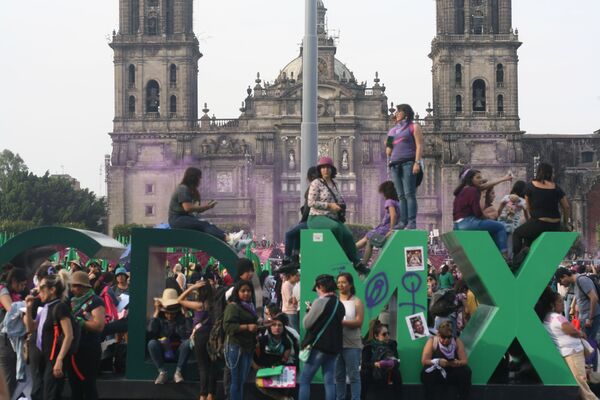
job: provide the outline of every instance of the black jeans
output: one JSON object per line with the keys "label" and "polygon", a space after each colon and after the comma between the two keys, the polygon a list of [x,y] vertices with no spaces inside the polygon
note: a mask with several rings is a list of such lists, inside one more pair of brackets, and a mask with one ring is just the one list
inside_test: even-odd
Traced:
{"label": "black jeans", "polygon": [[13,349],[11,344],[6,334],[0,334],[0,368],[4,373],[5,378],[10,396],[12,396],[15,390],[17,385],[16,376],[16,365],[17,361],[16,354]]}
{"label": "black jeans", "polygon": [[471,386],[471,369],[467,366],[461,366],[463,367],[450,368],[452,367],[445,368],[447,375],[446,379],[443,377],[440,371],[436,369],[432,372],[428,373],[423,370],[421,376],[425,396],[425,400],[442,400],[448,398],[447,386],[456,386],[457,395],[456,399],[463,400],[469,399]]}
{"label": "black jeans", "polygon": [[207,345],[210,332],[201,332],[199,331],[195,333],[194,340],[194,350],[198,366],[200,385],[199,396],[205,396],[209,394],[216,396],[216,386],[217,382],[216,367],[209,357],[207,350]]}
{"label": "black jeans", "polygon": [[538,238],[543,232],[553,232],[560,231],[561,227],[560,222],[554,223],[546,222],[535,219],[530,219],[515,230],[513,234],[513,254],[516,255],[522,250],[523,246],[530,247],[534,240]]}
{"label": "black jeans", "polygon": [[169,224],[171,228],[176,229],[190,229],[200,231],[216,237],[221,240],[225,241],[225,232],[220,229],[216,226],[206,221],[199,220],[199,219],[192,216],[186,215],[180,215],[180,216],[169,217]]}
{"label": "black jeans", "polygon": [[97,400],[98,398],[96,381],[99,370],[99,366],[101,357],[101,347],[99,343],[89,344],[81,344],[74,357],[68,360],[69,367],[68,374],[69,382],[71,389],[73,399],[84,400]]}

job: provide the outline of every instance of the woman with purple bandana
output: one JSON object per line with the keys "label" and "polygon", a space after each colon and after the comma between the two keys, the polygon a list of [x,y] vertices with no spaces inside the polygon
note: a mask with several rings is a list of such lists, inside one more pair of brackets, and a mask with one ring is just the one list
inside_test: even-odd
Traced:
{"label": "woman with purple bandana", "polygon": [[416,197],[417,176],[421,170],[423,139],[421,126],[414,122],[414,112],[410,105],[406,104],[397,105],[397,111],[394,115],[396,125],[389,130],[386,142],[386,155],[390,158],[389,166],[392,180],[396,189],[400,204],[399,227],[410,229],[416,229],[417,204]]}

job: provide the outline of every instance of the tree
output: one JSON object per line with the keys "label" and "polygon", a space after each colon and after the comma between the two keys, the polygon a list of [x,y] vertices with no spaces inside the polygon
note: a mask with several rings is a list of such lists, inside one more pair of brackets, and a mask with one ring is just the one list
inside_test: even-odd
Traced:
{"label": "tree", "polygon": [[60,177],[51,177],[47,171],[42,177],[30,172],[20,157],[5,149],[0,156],[0,199],[0,224],[9,221],[20,221],[32,223],[36,226],[47,225],[80,226],[93,230],[101,230],[106,211],[104,199],[99,199],[87,189],[80,190],[74,189],[67,179]]}

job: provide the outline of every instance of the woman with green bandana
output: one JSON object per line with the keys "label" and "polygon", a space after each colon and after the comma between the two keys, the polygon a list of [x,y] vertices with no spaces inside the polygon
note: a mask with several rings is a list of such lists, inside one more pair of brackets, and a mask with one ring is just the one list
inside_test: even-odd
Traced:
{"label": "woman with green bandana", "polygon": [[71,312],[81,332],[78,350],[72,357],[68,376],[72,394],[72,398],[83,400],[98,400],[96,381],[101,355],[101,336],[105,323],[105,310],[103,300],[96,295],[91,287],[88,275],[82,271],[72,272],[70,285],[72,294],[71,303]]}

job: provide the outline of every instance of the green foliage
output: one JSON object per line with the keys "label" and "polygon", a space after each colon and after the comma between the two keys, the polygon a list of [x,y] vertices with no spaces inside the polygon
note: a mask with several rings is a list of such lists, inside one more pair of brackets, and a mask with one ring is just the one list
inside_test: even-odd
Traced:
{"label": "green foliage", "polygon": [[250,225],[246,223],[240,222],[239,223],[235,222],[233,223],[224,223],[218,224],[218,227],[222,230],[227,233],[233,232],[237,232],[243,229],[246,233],[250,233]]}
{"label": "green foliage", "polygon": [[134,228],[142,228],[145,226],[144,225],[133,223],[129,224],[123,224],[115,225],[113,228],[112,236],[115,238],[122,237],[127,237],[131,236],[133,227]]}
{"label": "green foliage", "polygon": [[354,224],[346,224],[346,227],[352,232],[355,242],[359,240],[365,236],[367,232],[373,229],[374,228],[370,225]]}
{"label": "green foliage", "polygon": [[5,232],[11,234],[18,234],[34,228],[37,226],[32,221],[12,220],[0,220],[0,232]]}
{"label": "green foliage", "polygon": [[0,221],[23,221],[33,224],[33,226],[52,225],[71,226],[84,228],[98,231],[102,230],[102,220],[106,215],[106,208],[104,199],[99,199],[87,189],[80,190],[74,189],[67,179],[59,177],[51,177],[47,171],[42,177],[31,173],[20,157],[5,149],[0,155]]}

